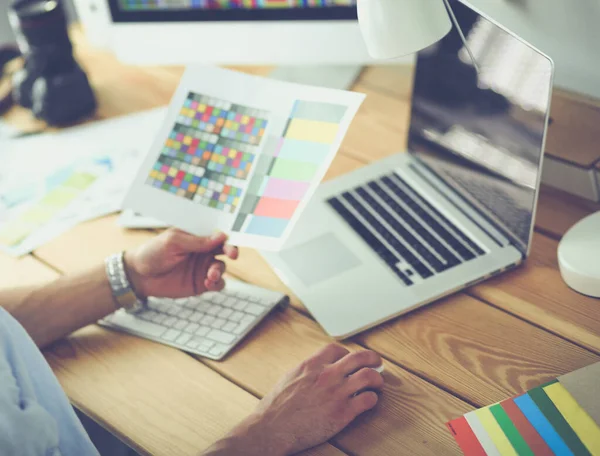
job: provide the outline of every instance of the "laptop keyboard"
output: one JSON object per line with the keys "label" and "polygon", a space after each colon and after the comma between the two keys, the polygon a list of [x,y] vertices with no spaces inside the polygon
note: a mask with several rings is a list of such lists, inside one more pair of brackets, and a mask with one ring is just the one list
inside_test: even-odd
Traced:
{"label": "laptop keyboard", "polygon": [[421,197],[401,178],[394,173],[377,179],[328,200],[329,204],[378,255],[407,286],[428,278],[482,255],[486,252],[438,211]]}

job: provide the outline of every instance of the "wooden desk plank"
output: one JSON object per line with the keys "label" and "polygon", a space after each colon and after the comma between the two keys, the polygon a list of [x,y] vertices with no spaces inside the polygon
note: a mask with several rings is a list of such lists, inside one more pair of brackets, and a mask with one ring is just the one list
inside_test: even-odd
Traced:
{"label": "wooden desk plank", "polygon": [[559,242],[538,234],[534,238],[532,255],[526,264],[516,270],[488,281],[471,289],[470,293],[496,306],[596,352],[600,354],[600,300],[581,295],[568,288],[561,278],[556,254]]}
{"label": "wooden desk plank", "polygon": [[[365,415],[334,440],[336,446],[351,454],[362,455],[393,456],[401,454],[421,455],[460,454],[458,447],[445,427],[444,423],[469,411],[470,406],[391,363],[386,363],[386,384],[376,410]],[[259,396],[265,395],[280,378],[301,360],[306,358],[331,341],[313,321],[290,309],[275,314],[265,322],[224,362],[204,361],[214,369],[241,386]],[[351,343],[348,348],[355,350],[360,348]]]}
{"label": "wooden desk plank", "polygon": [[152,238],[156,234],[146,230],[128,230],[118,227],[116,223],[117,216],[113,215],[81,224],[36,250],[36,256],[64,273],[71,273],[78,272],[101,263],[106,256],[119,251],[135,247]]}
{"label": "wooden desk plank", "polygon": [[523,392],[563,374],[599,361],[600,357],[544,331],[468,296],[457,295],[390,322],[357,338],[362,344],[373,349],[411,371],[416,372],[460,397],[480,406],[491,404]]}
{"label": "wooden desk plank", "polygon": [[[46,352],[47,359],[72,402],[83,411],[142,454],[172,456],[195,455],[211,444],[254,410],[258,400],[217,373],[180,351],[134,337],[91,326],[77,332],[70,338],[57,344]],[[327,444],[306,454],[322,456],[342,456],[342,452]]]}
{"label": "wooden desk plank", "polygon": [[1,253],[0,254],[0,288],[22,287],[41,284],[50,282],[58,278],[59,274],[30,255],[19,258],[13,258]]}

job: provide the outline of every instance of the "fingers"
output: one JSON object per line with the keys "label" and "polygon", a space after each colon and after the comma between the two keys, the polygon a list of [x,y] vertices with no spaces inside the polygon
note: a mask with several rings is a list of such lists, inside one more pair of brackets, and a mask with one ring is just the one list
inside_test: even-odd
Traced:
{"label": "fingers", "polygon": [[346,349],[336,344],[330,344],[316,354],[313,358],[315,361],[322,365],[328,364],[332,364],[348,355],[350,352]]}
{"label": "fingers", "polygon": [[207,291],[211,291],[216,292],[222,291],[225,287],[225,282],[222,278],[216,282],[211,281],[207,278],[204,282],[204,285]]}
{"label": "fingers", "polygon": [[378,390],[382,388],[384,384],[383,376],[378,372],[371,368],[363,368],[349,377],[347,384],[347,393],[349,397],[357,393],[360,393],[366,390]]}
{"label": "fingers", "polygon": [[223,253],[229,258],[233,260],[236,260],[239,256],[239,251],[237,247],[235,246],[230,245],[226,244],[223,248]]}
{"label": "fingers", "polygon": [[373,409],[377,405],[379,398],[375,392],[371,391],[366,391],[350,399],[350,407],[352,415],[355,417],[367,411]]}
{"label": "fingers", "polygon": [[227,236],[223,233],[216,233],[209,237],[199,237],[177,229],[172,228],[167,230],[164,235],[168,243],[174,245],[186,253],[209,253],[218,249],[220,250],[225,248],[223,246],[227,239]]}
{"label": "fingers", "polygon": [[219,281],[222,277],[225,271],[226,267],[225,263],[223,261],[215,260],[209,267],[207,271],[206,278],[207,279],[213,282]]}
{"label": "fingers", "polygon": [[348,376],[358,371],[363,368],[379,368],[382,364],[382,360],[379,354],[369,350],[357,352],[348,355],[336,362],[333,367],[343,375]]}

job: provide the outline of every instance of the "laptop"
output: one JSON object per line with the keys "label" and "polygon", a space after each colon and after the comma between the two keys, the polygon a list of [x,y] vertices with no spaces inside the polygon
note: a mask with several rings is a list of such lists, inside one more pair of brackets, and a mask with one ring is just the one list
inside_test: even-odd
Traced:
{"label": "laptop", "polygon": [[322,184],[280,252],[263,254],[278,275],[301,300],[328,334],[337,339],[348,337],[518,266],[529,257],[549,115],[554,69],[551,59],[490,18],[460,0],[449,0],[477,64],[477,69],[455,28],[441,41],[419,53],[417,58],[407,152],[397,154],[337,179]]}

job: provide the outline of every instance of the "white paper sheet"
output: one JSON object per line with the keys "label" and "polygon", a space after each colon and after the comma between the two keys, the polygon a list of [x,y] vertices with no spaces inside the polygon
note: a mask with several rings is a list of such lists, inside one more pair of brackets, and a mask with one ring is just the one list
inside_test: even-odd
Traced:
{"label": "white paper sheet", "polygon": [[337,152],[348,128],[364,98],[364,94],[287,83],[211,67],[193,67],[186,71],[173,98],[166,118],[126,198],[124,206],[140,214],[158,219],[197,235],[208,235],[218,229],[229,233],[231,243],[268,250],[279,250],[325,174]]}
{"label": "white paper sheet", "polygon": [[[0,150],[0,162],[4,163],[0,171],[0,249],[14,256],[23,255],[39,247],[77,224],[121,210],[124,197],[150,145],[153,132],[161,126],[166,112],[165,108],[153,110],[73,128],[54,133],[7,141]],[[87,175],[90,180],[79,183],[82,173]],[[76,179],[73,184],[62,185],[71,178]],[[66,192],[68,197],[60,196]]]}
{"label": "white paper sheet", "polygon": [[118,225],[130,229],[157,229],[166,228],[170,226],[166,223],[154,218],[148,217],[138,214],[131,210],[126,209],[122,212],[117,221]]}

